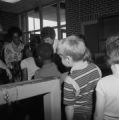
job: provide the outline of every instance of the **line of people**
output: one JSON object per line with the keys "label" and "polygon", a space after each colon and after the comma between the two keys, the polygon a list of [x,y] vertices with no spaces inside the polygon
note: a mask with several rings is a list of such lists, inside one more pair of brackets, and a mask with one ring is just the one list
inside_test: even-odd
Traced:
{"label": "line of people", "polygon": [[[62,91],[63,103],[65,106],[65,114],[67,120],[106,120],[119,120],[119,99],[118,95],[119,89],[119,50],[119,35],[115,35],[107,39],[106,44],[107,55],[108,59],[107,59],[112,71],[112,75],[107,76],[102,78],[102,74],[100,69],[92,60],[90,51],[85,44],[84,38],[79,35],[72,35],[60,40],[55,40],[55,32],[53,28],[49,27],[46,27],[41,30],[41,42],[36,48],[32,50],[32,47],[28,45],[24,47],[20,39],[21,33],[17,31],[12,32],[12,37],[13,39],[11,43],[5,45],[4,52],[5,57],[5,61],[7,65],[5,68],[11,80],[12,76],[17,82],[16,73],[21,76],[22,76],[22,80],[40,79],[44,79],[48,77],[56,77],[60,78],[60,81],[63,89]],[[22,49],[25,54],[25,59],[22,60]],[[21,69],[22,72],[19,74],[17,70]],[[9,69],[11,70],[12,74],[10,73]],[[18,63],[16,66],[13,64]]]}

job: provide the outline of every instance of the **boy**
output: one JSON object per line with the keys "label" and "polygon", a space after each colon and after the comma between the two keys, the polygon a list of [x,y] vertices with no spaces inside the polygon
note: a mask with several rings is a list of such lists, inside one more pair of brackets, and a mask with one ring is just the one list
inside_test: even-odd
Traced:
{"label": "boy", "polygon": [[58,69],[61,73],[65,73],[65,72],[69,71],[69,68],[67,68],[61,63],[61,59],[60,58],[57,54],[56,51],[57,45],[59,41],[60,40],[56,40],[55,37],[56,36],[54,28],[52,27],[47,26],[47,27],[42,28],[41,31],[41,43],[46,43],[50,44],[53,48],[53,60],[56,65],[57,65]]}
{"label": "boy", "polygon": [[61,58],[63,64],[67,67],[71,67],[70,73],[66,78],[64,84],[64,97],[65,111],[67,120],[91,120],[93,107],[93,98],[94,90],[96,86],[97,82],[101,77],[101,72],[99,68],[94,64],[91,61],[91,56],[89,51],[85,45],[83,38],[79,36],[71,35],[65,39],[61,40],[60,41],[57,48],[57,52]]}
{"label": "boy", "polygon": [[52,62],[53,49],[51,45],[47,43],[42,43],[38,46],[37,51],[37,56],[42,63],[43,64],[42,67],[35,72],[35,79],[41,78],[54,77],[60,77],[61,74],[57,68],[57,67],[53,61]]}
{"label": "boy", "polygon": [[109,75],[102,78],[98,83],[96,89],[96,108],[94,118],[96,120],[119,120],[119,95],[118,97],[119,89],[119,35],[115,35],[110,37],[109,37],[106,42],[106,51],[108,58],[108,64],[110,65],[112,72],[113,73]]}

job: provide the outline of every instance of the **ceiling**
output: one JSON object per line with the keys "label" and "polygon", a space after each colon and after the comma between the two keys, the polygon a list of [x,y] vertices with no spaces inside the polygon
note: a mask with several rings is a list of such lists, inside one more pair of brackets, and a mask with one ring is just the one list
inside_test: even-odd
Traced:
{"label": "ceiling", "polygon": [[30,10],[39,6],[40,5],[44,5],[54,2],[52,1],[57,1],[55,0],[22,0],[16,3],[10,3],[4,2],[0,0],[0,11],[10,12],[15,13],[19,13]]}

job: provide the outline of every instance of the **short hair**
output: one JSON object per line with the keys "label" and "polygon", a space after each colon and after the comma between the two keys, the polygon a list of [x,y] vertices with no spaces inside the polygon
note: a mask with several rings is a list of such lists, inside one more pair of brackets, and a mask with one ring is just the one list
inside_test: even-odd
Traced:
{"label": "short hair", "polygon": [[119,64],[119,34],[115,35],[114,35],[110,37],[106,40],[106,53],[108,58],[107,61],[110,65],[113,64]]}
{"label": "short hair", "polygon": [[78,61],[80,60],[87,61],[85,60],[90,61],[91,61],[91,54],[89,50],[86,46],[82,37],[74,35],[72,35],[68,37],[61,40],[60,41],[58,45],[58,46],[57,50],[60,55],[60,53],[63,54],[65,56],[71,56],[74,61]]}
{"label": "short hair", "polygon": [[37,53],[37,57],[39,57],[40,55],[41,60],[47,60],[52,58],[53,53],[53,49],[51,45],[47,43],[42,43],[37,46],[37,51],[36,49]]}
{"label": "short hair", "polygon": [[44,40],[44,39],[49,37],[54,40],[55,38],[55,31],[53,27],[48,27],[50,26],[46,27],[45,27],[41,29],[41,39]]}
{"label": "short hair", "polygon": [[28,57],[26,54],[27,50],[32,53],[31,49],[29,44],[26,44],[24,47],[24,49],[22,51],[23,54],[22,59],[24,59]]}
{"label": "short hair", "polygon": [[15,26],[13,26],[8,29],[8,33],[12,38],[13,36],[13,34],[16,33],[19,35],[17,36],[22,36],[22,32],[20,28]]}

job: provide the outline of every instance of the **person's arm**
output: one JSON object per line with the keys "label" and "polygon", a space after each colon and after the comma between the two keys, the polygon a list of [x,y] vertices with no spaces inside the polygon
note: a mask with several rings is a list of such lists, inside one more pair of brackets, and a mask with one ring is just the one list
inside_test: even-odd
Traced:
{"label": "person's arm", "polygon": [[66,120],[73,120],[74,110],[74,106],[65,106],[65,108]]}
{"label": "person's arm", "polygon": [[6,72],[10,80],[12,77],[12,75],[6,64],[1,60],[0,61],[0,68],[1,68],[5,70],[6,70]]}
{"label": "person's arm", "polygon": [[105,99],[104,95],[99,92],[100,91],[96,91],[96,106],[94,116],[94,120],[103,120],[104,118],[104,109],[105,103]]}
{"label": "person's arm", "polygon": [[68,74],[68,72],[63,72],[65,73],[61,73],[60,78],[60,83],[62,84],[66,78]]}
{"label": "person's arm", "polygon": [[21,61],[20,65],[22,72],[22,81],[24,81],[28,80],[28,74],[27,67],[27,63],[25,59]]}
{"label": "person's arm", "polygon": [[11,70],[13,66],[12,66],[11,62],[15,61],[14,60],[13,53],[10,47],[6,45],[4,48],[4,59],[7,66],[7,68],[8,66]]}
{"label": "person's arm", "polygon": [[10,81],[12,80],[12,74],[8,68],[7,67],[6,72],[8,76]]}
{"label": "person's arm", "polygon": [[40,73],[40,69],[39,69],[35,71],[34,78],[36,80],[41,78]]}
{"label": "person's arm", "polygon": [[72,82],[71,77],[67,76],[64,81],[64,85],[63,92],[64,97],[63,100],[64,98],[63,102],[65,106],[65,112],[67,120],[73,120],[74,112],[75,97],[75,91],[73,86],[71,82],[71,80]]}
{"label": "person's arm", "polygon": [[28,73],[26,68],[25,68],[23,69],[22,70],[22,80],[24,81],[28,80]]}

